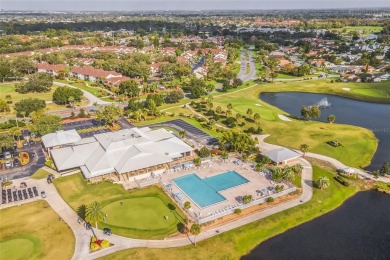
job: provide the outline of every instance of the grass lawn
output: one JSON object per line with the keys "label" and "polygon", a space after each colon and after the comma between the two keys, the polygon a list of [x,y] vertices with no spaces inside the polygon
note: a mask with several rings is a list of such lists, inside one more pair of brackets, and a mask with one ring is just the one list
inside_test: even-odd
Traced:
{"label": "grass lawn", "polygon": [[324,190],[314,189],[313,198],[307,203],[273,215],[263,219],[238,228],[209,239],[197,243],[197,246],[188,246],[176,248],[164,249],[141,248],[126,250],[106,256],[103,259],[161,259],[182,259],[184,254],[186,259],[238,259],[243,255],[247,254],[256,246],[267,239],[310,220],[334,209],[341,205],[347,199],[362,189],[360,182],[352,183],[348,188],[341,185],[333,179],[334,174],[315,166],[313,180],[317,180],[324,175],[330,179],[330,187]]}
{"label": "grass lawn", "polygon": [[[119,184],[113,184],[108,182],[104,182],[97,184],[89,184],[84,179],[80,173],[55,179],[54,183],[59,193],[66,202],[76,211],[82,205],[87,205],[95,201],[100,202],[104,209],[103,211],[108,214],[107,223],[98,223],[99,228],[110,227],[114,233],[119,235],[136,238],[153,239],[162,239],[178,231],[178,226],[183,220],[183,213],[178,209],[171,210],[173,203],[171,199],[160,189],[154,186],[138,190],[128,191],[124,190],[123,186]],[[168,216],[168,220],[164,220],[164,216]],[[124,202],[123,206],[120,205],[120,201]]]}
{"label": "grass lawn", "polygon": [[[11,113],[5,114],[9,116],[12,115],[13,108],[15,103],[23,99],[32,98],[36,98],[41,99],[47,101],[52,101],[52,96],[57,87],[53,85],[51,89],[51,91],[43,93],[31,93],[21,94],[15,91],[15,88],[14,83],[0,83],[0,99],[5,100],[6,95],[11,95],[11,101],[14,103],[10,105],[11,109]],[[66,106],[53,103],[46,103],[46,108],[50,110],[61,110],[66,109]]]}
{"label": "grass lawn", "polygon": [[58,215],[49,207],[45,201],[39,201],[4,209],[0,210],[0,259],[71,259],[74,249],[75,239],[71,230],[65,222],[58,220]]}
{"label": "grass lawn", "polygon": [[38,170],[34,173],[34,174],[30,176],[30,178],[35,179],[43,179],[48,177],[50,173],[44,170],[45,169],[40,169]]}
{"label": "grass lawn", "polygon": [[[372,132],[366,129],[354,126],[335,124],[330,124],[319,122],[294,120],[290,122],[286,122],[279,119],[277,115],[286,113],[262,101],[258,97],[260,92],[279,91],[285,91],[293,89],[295,85],[302,90],[310,91],[309,86],[305,89],[305,84],[309,85],[317,83],[315,82],[301,82],[302,87],[294,83],[286,83],[263,84],[241,91],[226,95],[214,96],[214,106],[220,106],[226,109],[228,103],[233,103],[233,114],[238,113],[245,115],[248,108],[252,109],[254,113],[259,113],[261,117],[260,124],[265,133],[272,135],[265,141],[297,149],[303,143],[309,144],[311,152],[322,154],[335,158],[348,165],[356,167],[368,165],[377,147],[377,140]],[[338,140],[345,146],[336,148],[329,146],[326,142],[330,140]]]}
{"label": "grass lawn", "polygon": [[358,32],[363,32],[363,36],[368,36],[374,33],[377,33],[382,31],[383,27],[381,26],[346,26],[342,28],[333,29],[333,31],[343,32],[345,29],[345,33],[348,34],[348,33],[357,31]]}
{"label": "grass lawn", "polygon": [[296,76],[290,75],[288,74],[278,73],[276,78],[278,79],[282,79],[299,78]]}

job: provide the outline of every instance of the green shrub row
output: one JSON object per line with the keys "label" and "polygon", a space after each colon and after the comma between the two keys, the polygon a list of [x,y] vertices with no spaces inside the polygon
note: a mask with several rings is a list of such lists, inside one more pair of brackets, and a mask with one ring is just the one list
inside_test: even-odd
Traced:
{"label": "green shrub row", "polygon": [[344,186],[347,187],[349,186],[349,183],[340,176],[336,176],[335,178],[334,176],[334,179]]}

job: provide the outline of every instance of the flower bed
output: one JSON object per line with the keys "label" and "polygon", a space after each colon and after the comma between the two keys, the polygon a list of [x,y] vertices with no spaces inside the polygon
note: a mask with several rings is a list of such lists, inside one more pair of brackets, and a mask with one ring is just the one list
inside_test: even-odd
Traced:
{"label": "flower bed", "polygon": [[91,238],[90,247],[90,252],[93,252],[98,251],[102,249],[107,248],[114,245],[107,240],[100,240],[95,237],[93,237]]}
{"label": "flower bed", "polygon": [[20,152],[19,155],[19,159],[21,163],[22,166],[23,164],[23,166],[29,163],[30,159],[29,154],[26,152]]}

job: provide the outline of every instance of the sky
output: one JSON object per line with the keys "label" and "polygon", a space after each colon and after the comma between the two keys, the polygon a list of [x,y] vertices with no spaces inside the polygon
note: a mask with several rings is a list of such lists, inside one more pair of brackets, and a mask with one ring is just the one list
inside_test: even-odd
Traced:
{"label": "sky", "polygon": [[231,10],[238,9],[242,10],[247,9],[251,10],[262,9],[310,9],[343,8],[385,7],[390,7],[390,0],[76,0],[0,0],[0,9],[7,10],[42,11],[52,10],[73,11],[126,11],[149,10],[216,10],[229,9]]}

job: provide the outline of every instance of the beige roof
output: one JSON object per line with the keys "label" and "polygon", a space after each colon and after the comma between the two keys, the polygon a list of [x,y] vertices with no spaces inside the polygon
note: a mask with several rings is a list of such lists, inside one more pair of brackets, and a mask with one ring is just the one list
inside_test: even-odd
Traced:
{"label": "beige roof", "polygon": [[133,128],[113,132],[98,134],[93,137],[94,141],[90,138],[85,142],[79,142],[70,147],[56,149],[51,152],[53,159],[59,171],[80,167],[86,178],[93,177],[113,172],[124,173],[157,165],[170,162],[174,159],[183,156],[181,155],[194,149],[165,129],[152,130],[148,128]]}
{"label": "beige roof", "polygon": [[42,136],[42,141],[45,147],[46,148],[47,148],[66,145],[73,144],[80,141],[81,139],[80,135],[78,134],[76,130],[72,129],[72,130],[63,131],[59,131]]}

